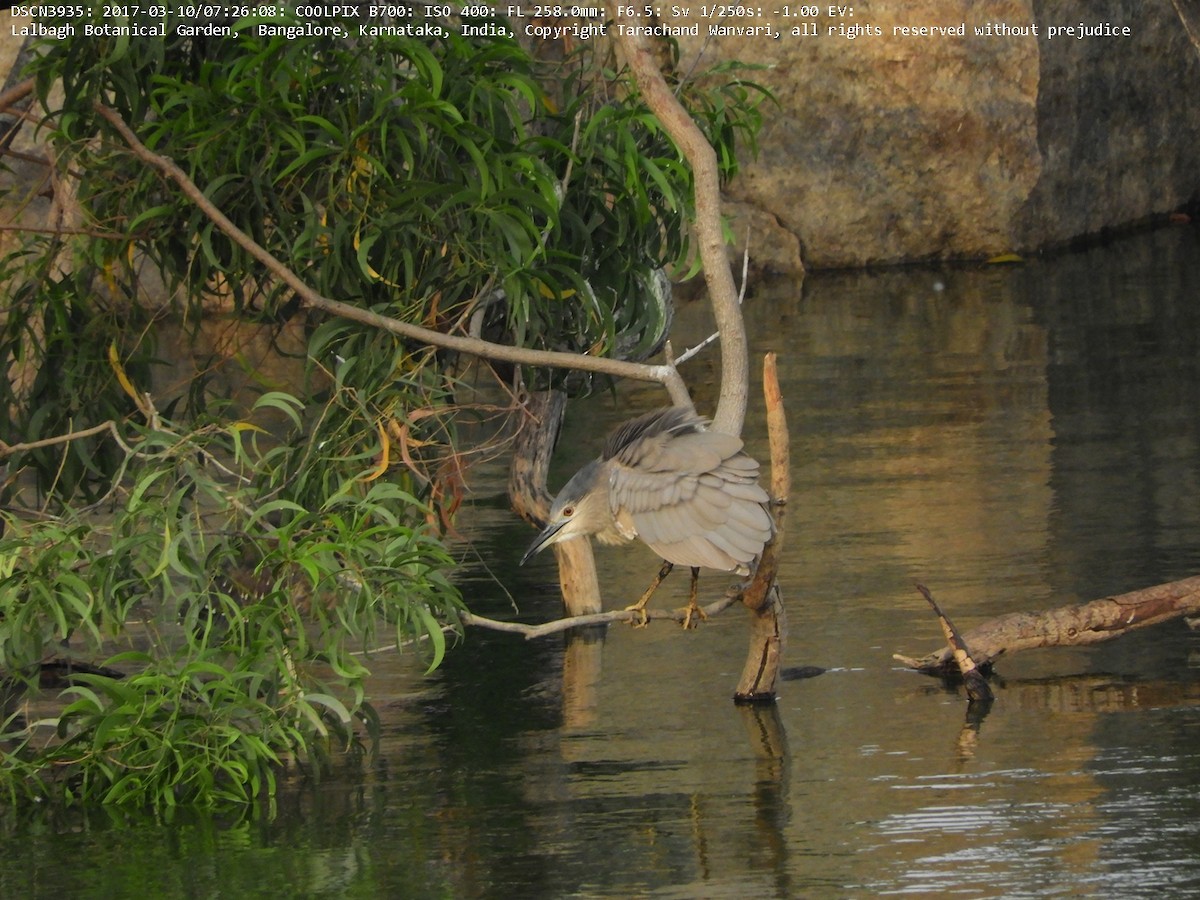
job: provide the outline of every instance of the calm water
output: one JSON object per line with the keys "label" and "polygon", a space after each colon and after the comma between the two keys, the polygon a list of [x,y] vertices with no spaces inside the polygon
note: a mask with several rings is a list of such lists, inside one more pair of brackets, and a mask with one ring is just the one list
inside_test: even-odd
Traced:
{"label": "calm water", "polygon": [[[778,350],[793,438],[794,492],[783,572],[790,626],[787,664],[827,667],[822,677],[785,682],[774,708],[740,709],[729,700],[745,655],[745,615],[734,609],[690,634],[673,627],[614,628],[602,638],[532,642],[474,631],[434,676],[404,656],[382,661],[376,690],[388,732],[381,755],[359,775],[287,792],[275,807],[232,822],[184,814],[165,824],[119,813],[0,813],[0,897],[866,897],[902,894],[967,897],[1200,897],[1200,637],[1177,622],[1089,650],[1039,650],[1000,661],[996,703],[982,723],[968,723],[962,695],[896,666],[892,653],[920,654],[941,646],[940,631],[912,584],[923,581],[962,627],[1001,613],[1090,599],[1200,573],[1200,232],[1179,227],[1051,261],[1008,267],[971,267],[812,276],[802,285],[760,282],[746,304],[756,352]],[[559,613],[550,560],[515,568],[530,531],[506,511],[500,472],[482,473],[476,485],[461,583],[475,612],[539,622]],[[651,389],[637,388],[573,408],[566,437],[581,450],[562,462],[555,484],[597,449],[603,427],[661,401]],[[598,554],[610,606],[633,600],[657,568],[648,550],[637,548]],[[704,335],[704,309],[683,311],[676,349]],[[746,429],[751,450],[765,457],[764,427],[757,404]],[[698,361],[685,373],[695,385],[711,381],[713,361]],[[681,605],[687,580],[682,578],[655,602]]]}

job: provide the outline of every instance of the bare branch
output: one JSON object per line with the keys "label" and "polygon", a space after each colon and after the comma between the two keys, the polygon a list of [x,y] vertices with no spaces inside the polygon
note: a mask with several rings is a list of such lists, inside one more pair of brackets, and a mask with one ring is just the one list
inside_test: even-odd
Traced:
{"label": "bare branch", "polygon": [[110,429],[119,440],[116,426],[116,422],[112,420],[108,420],[91,427],[35,441],[10,444],[0,441],[0,458],[16,453],[52,446],[91,436]]}
{"label": "bare branch", "polygon": [[1183,0],[1173,0],[1173,4],[1188,36],[1196,50],[1200,53],[1200,10],[1196,10],[1194,2],[1189,9]]}
{"label": "bare branch", "polygon": [[[1193,577],[1080,604],[1074,604],[1040,612],[1022,612],[1003,615],[987,621],[965,632],[962,637],[969,647],[977,665],[986,666],[1003,654],[1041,647],[1089,645],[1113,639],[1131,631],[1170,620],[1200,613],[1200,576]],[[921,659],[895,654],[893,658],[912,668],[931,673],[943,673],[953,664],[954,647],[948,646]]]}
{"label": "bare branch", "polygon": [[[647,38],[636,27],[619,29],[618,40],[647,104],[684,155],[693,170],[695,215],[693,226],[721,344],[722,369],[718,407],[712,418],[714,429],[736,435],[741,433],[747,403],[749,372],[745,325],[736,301],[737,290],[726,254],[720,214],[720,187],[716,153],[702,132],[666,84]],[[633,6],[618,6],[617,21],[626,26],[644,25]]]}
{"label": "bare branch", "polygon": [[918,583],[916,587],[931,607],[938,618],[948,643],[953,652],[953,657],[965,684],[969,698],[973,701],[990,701],[995,698],[982,673],[971,654],[970,649],[955,625],[945,614],[928,589],[923,585]]}
{"label": "bare branch", "polygon": [[736,700],[756,702],[773,699],[787,637],[787,617],[776,579],[785,532],[784,524],[787,500],[790,494],[790,448],[787,424],[777,373],[775,354],[769,352],[763,360],[763,386],[771,453],[771,493],[775,530],[774,535],[764,548],[752,579],[746,588],[742,601],[750,613],[750,640],[747,658],[734,696]]}
{"label": "bare branch", "polygon": [[[459,614],[464,625],[523,635],[527,639],[539,638],[569,630],[573,628],[603,625],[619,622],[641,621],[641,610],[618,609],[613,611],[566,617],[538,625],[532,625],[516,622],[504,622],[468,613]],[[701,608],[705,618],[719,614],[740,600],[745,584],[731,586],[722,598]],[[644,612],[647,620],[666,620],[682,624],[686,613],[682,610],[649,609]]]}

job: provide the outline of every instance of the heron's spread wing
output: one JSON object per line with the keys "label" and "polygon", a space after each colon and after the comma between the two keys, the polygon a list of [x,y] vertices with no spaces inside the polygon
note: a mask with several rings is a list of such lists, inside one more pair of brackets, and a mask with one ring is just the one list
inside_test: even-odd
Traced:
{"label": "heron's spread wing", "polygon": [[612,432],[607,439],[601,456],[602,460],[612,459],[625,451],[637,448],[648,440],[672,434],[693,433],[701,431],[706,424],[706,420],[692,412],[678,407],[667,407],[648,412],[624,423]]}
{"label": "heron's spread wing", "polygon": [[623,532],[634,532],[665,560],[681,565],[743,571],[759,555],[773,528],[765,508],[769,497],[757,483],[758,463],[742,452],[742,441],[728,434],[686,429],[675,431],[650,431],[625,444],[607,461],[610,507]]}

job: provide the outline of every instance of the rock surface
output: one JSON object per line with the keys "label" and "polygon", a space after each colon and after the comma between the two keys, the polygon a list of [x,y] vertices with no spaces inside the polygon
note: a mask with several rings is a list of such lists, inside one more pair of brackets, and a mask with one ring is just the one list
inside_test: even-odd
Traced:
{"label": "rock surface", "polygon": [[[1200,61],[1170,0],[865,0],[843,8],[852,14],[832,17],[826,4],[815,19],[782,19],[764,7],[762,20],[781,26],[781,37],[708,35],[713,19],[695,15],[660,20],[675,25],[699,23],[699,36],[680,36],[682,70],[735,58],[769,67],[749,76],[770,86],[781,106],[768,112],[757,161],[748,163],[728,191],[739,241],[749,225],[751,259],[766,269],[843,267],[931,258],[975,258],[1052,247],[1089,234],[1142,222],[1200,199]],[[1047,36],[1047,27],[1081,25],[1129,26],[1130,36]],[[895,26],[962,26],[965,36],[897,34]],[[975,35],[975,26],[1038,26],[1036,35]],[[815,21],[818,36],[791,36],[788,27]]]}
{"label": "rock surface", "polygon": [[[700,5],[681,17],[660,6],[664,25],[699,25],[697,37],[680,36],[680,72],[735,58],[767,67],[748,75],[772,88],[780,106],[768,109],[757,161],[748,161],[726,194],[739,256],[748,237],[751,261],[760,268],[783,272],[945,258],[975,258],[1054,247],[1090,234],[1143,222],[1200,200],[1200,57],[1171,0],[864,0],[838,8],[819,3],[817,17],[781,16],[782,6],[724,7],[719,10],[762,9],[761,18],[700,16]],[[1049,25],[1129,27],[1130,36],[1047,37]],[[709,27],[767,24],[780,28],[781,36],[709,34]],[[898,34],[896,28],[963,25],[965,36]],[[0,42],[0,74],[8,74],[22,41],[17,36]],[[975,27],[1003,25],[1026,30],[1036,23],[1037,35],[975,35]],[[812,25],[816,36],[791,36],[788,29]]]}

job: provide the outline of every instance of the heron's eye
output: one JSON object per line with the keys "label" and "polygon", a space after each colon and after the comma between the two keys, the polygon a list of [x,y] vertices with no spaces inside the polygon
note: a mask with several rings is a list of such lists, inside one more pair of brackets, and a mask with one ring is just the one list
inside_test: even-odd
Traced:
{"label": "heron's eye", "polygon": [[563,509],[562,513],[563,517],[568,518],[572,516],[575,512],[575,508],[570,506]]}

